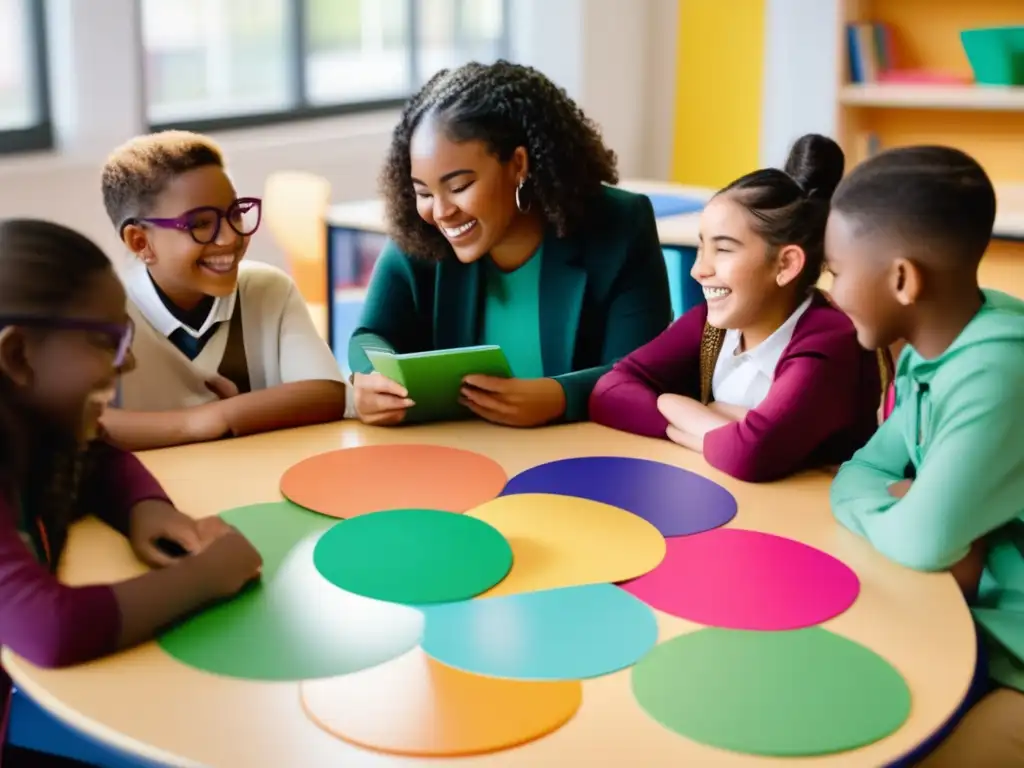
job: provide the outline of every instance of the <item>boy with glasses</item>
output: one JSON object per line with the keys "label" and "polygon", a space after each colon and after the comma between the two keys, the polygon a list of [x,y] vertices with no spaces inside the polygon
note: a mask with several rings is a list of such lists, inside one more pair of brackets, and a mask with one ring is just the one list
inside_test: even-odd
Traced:
{"label": "boy with glasses", "polygon": [[316,330],[308,310],[292,280],[282,271],[264,263],[242,262],[250,240],[261,222],[261,199],[238,196],[227,174],[221,150],[208,138],[184,131],[166,131],[135,138],[113,152],[102,171],[102,192],[107,213],[134,258],[123,273],[136,330],[133,347],[137,367],[122,380],[119,407],[108,409],[103,422],[110,439],[128,450],[142,450],[337,420],[350,413],[350,396],[336,359]]}

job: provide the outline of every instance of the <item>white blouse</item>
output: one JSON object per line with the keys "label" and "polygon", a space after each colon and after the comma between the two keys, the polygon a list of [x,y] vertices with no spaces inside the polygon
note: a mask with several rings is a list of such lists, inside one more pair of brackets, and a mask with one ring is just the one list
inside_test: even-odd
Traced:
{"label": "white blouse", "polygon": [[781,326],[759,345],[751,350],[738,353],[741,337],[739,330],[727,330],[712,378],[712,391],[715,401],[750,409],[757,407],[766,397],[773,381],[776,367],[781,356],[791,340],[798,321],[810,306],[812,299],[808,297],[787,319]]}

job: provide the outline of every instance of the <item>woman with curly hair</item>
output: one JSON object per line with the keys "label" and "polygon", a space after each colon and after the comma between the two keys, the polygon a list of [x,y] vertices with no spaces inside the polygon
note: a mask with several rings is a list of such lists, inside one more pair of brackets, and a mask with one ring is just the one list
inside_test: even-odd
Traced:
{"label": "woman with curly hair", "polygon": [[467,376],[460,401],[477,416],[495,423],[523,427],[586,419],[588,398],[596,381],[614,362],[657,336],[672,320],[667,272],[659,243],[652,205],[647,197],[608,186],[617,183],[616,155],[603,144],[598,128],[564,92],[537,70],[503,61],[488,65],[474,63],[438,73],[409,101],[396,128],[381,179],[391,237],[374,269],[360,323],[351,339],[348,354],[358,414],[365,423],[399,424],[413,404],[404,388],[374,371],[364,350],[371,347],[404,353],[492,344],[503,348],[514,377]]}

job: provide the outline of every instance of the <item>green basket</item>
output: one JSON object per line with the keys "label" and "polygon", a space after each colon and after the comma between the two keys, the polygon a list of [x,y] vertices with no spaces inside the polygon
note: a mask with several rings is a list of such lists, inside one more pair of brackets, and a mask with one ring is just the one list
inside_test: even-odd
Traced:
{"label": "green basket", "polygon": [[973,70],[976,82],[982,85],[992,85],[1005,86],[1024,85],[1024,26],[1006,26],[990,28],[970,29],[961,31],[961,42]]}

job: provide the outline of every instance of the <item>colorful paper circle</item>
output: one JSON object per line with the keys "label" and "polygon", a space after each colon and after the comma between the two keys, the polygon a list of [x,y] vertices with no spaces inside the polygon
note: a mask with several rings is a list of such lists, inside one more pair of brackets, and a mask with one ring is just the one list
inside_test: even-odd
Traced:
{"label": "colorful paper circle", "polygon": [[637,516],[618,508],[581,498],[544,494],[516,494],[498,498],[473,509],[466,516],[485,521],[502,533],[512,546],[514,564],[510,573],[498,586],[483,594],[484,598],[587,584],[616,582],[636,577],[655,568],[665,555],[665,539],[654,526]]}
{"label": "colorful paper circle", "polygon": [[666,554],[659,567],[620,586],[656,609],[706,626],[758,630],[783,630],[812,626],[835,617],[849,608],[858,597],[860,585],[857,576],[848,566],[826,553],[791,539],[754,531],[724,528],[688,537],[669,538]]}
{"label": "colorful paper circle", "polygon": [[674,638],[656,647],[632,669],[632,684],[635,697],[646,712],[665,727],[692,740],[718,748],[758,755],[788,757],[819,755],[855,749],[874,742],[896,731],[909,716],[911,698],[906,682],[886,661],[865,647],[818,627],[782,632],[757,632],[709,628]]}
{"label": "colorful paper circle", "polygon": [[418,649],[380,666],[335,679],[305,682],[300,686],[303,709],[315,724],[339,738],[369,749],[402,755],[451,757],[492,752],[526,743],[555,731],[571,719],[582,702],[582,686],[578,681],[554,682],[526,682],[473,675],[441,665]]}
{"label": "colorful paper circle", "polygon": [[507,477],[501,466],[491,459],[478,453],[437,445],[405,444],[386,444],[343,449],[314,456],[298,463],[286,471],[281,480],[280,490],[284,497],[303,507],[332,517],[347,518],[383,510],[415,508],[433,509],[460,513],[497,496],[505,485]]}
{"label": "colorful paper circle", "polygon": [[687,535],[716,528],[729,522],[737,513],[737,502],[731,493],[711,480],[678,467],[650,460],[621,457],[600,456],[565,459],[533,467],[515,476],[509,481],[502,494],[536,493],[557,494],[588,499],[624,509],[650,522],[665,536]]}
{"label": "colorful paper circle", "polygon": [[410,604],[426,604],[467,599],[491,588],[504,578],[512,566],[512,550],[502,534],[481,520],[449,512],[422,509],[386,510],[339,523],[320,538],[314,553],[315,566],[326,580],[347,591],[379,600]]}
{"label": "colorful paper circle", "polygon": [[570,680],[591,678],[611,673],[632,665],[655,645],[659,633],[653,611],[640,601],[609,583],[567,588],[444,604],[424,609],[426,624],[421,646],[428,655],[448,666],[476,674],[523,680]]}
{"label": "colorful paper circle", "polygon": [[184,621],[157,639],[162,650],[184,663],[213,674],[258,680],[289,681],[340,675],[380,664],[402,654],[417,645],[423,629],[423,615],[413,608],[377,601],[343,591],[326,582],[313,567],[313,551],[319,536],[335,522],[283,501],[233,509],[220,516],[247,536],[264,558],[262,579],[231,600],[210,608]]}

